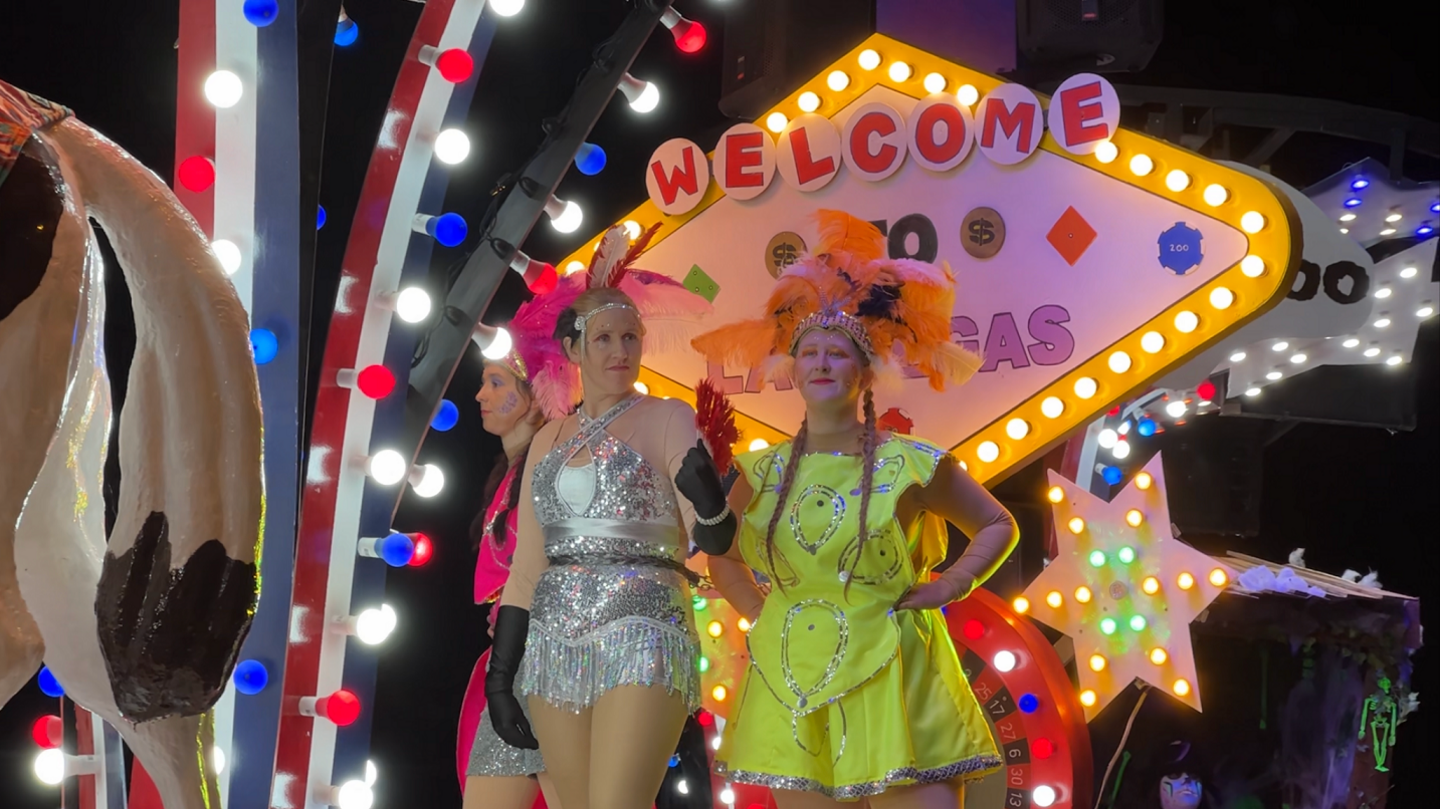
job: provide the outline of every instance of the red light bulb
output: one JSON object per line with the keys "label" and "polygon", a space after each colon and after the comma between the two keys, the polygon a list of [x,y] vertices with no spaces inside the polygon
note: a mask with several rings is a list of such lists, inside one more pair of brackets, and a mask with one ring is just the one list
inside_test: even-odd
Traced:
{"label": "red light bulb", "polygon": [[63,723],[60,717],[52,715],[39,717],[32,727],[32,738],[42,749],[52,749],[59,748],[63,741]]}
{"label": "red light bulb", "polygon": [[1201,382],[1197,388],[1197,395],[1203,400],[1212,402],[1217,392],[1217,389],[1214,383],[1207,379]]}
{"label": "red light bulb", "polygon": [[396,382],[394,375],[388,369],[381,365],[371,365],[361,370],[356,377],[356,384],[360,391],[366,396],[373,399],[380,399],[390,394],[394,389]]}
{"label": "red light bulb", "polygon": [[458,84],[470,78],[473,73],[474,67],[474,60],[464,49],[452,48],[441,53],[436,59],[435,65],[442,78],[449,82]]}
{"label": "red light bulb", "polygon": [[177,170],[177,180],[186,190],[197,193],[207,190],[214,184],[216,175],[214,164],[207,158],[199,155],[189,157],[182,161]]}
{"label": "red light bulb", "polygon": [[711,727],[714,723],[714,717],[709,711],[702,710],[697,713],[697,720],[703,727]]}
{"label": "red light bulb", "polygon": [[704,27],[699,22],[683,19],[670,30],[677,45],[678,49],[685,53],[695,53],[701,50],[707,42],[707,33]]}
{"label": "red light bulb", "polygon": [[973,641],[978,640],[984,636],[985,628],[982,622],[976,619],[969,619],[964,624],[962,630],[966,639]]}
{"label": "red light bulb", "polygon": [[1109,411],[1108,412],[1108,416],[1112,417],[1119,416],[1121,412],[1121,406],[1116,406]]}
{"label": "red light bulb", "polygon": [[418,532],[412,535],[414,550],[409,566],[421,566],[427,563],[433,557],[433,543],[427,535]]}
{"label": "red light bulb", "polygon": [[342,727],[352,724],[358,719],[361,709],[360,701],[354,694],[341,688],[328,697],[320,698],[316,703],[316,714],[330,720],[333,724]]}
{"label": "red light bulb", "polygon": [[538,295],[548,293],[555,289],[558,283],[558,276],[554,267],[547,263],[531,261],[523,276],[528,289]]}
{"label": "red light bulb", "polygon": [[1031,742],[1031,751],[1033,756],[1037,759],[1049,759],[1055,752],[1055,744],[1047,738],[1041,737]]}

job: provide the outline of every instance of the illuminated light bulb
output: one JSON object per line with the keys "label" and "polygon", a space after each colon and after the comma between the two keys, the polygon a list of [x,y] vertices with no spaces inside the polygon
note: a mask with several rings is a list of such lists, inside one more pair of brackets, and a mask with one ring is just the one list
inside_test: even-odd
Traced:
{"label": "illuminated light bulb", "polygon": [[424,320],[429,316],[431,309],[431,298],[424,289],[417,287],[407,287],[395,296],[395,310],[400,319],[409,323],[418,323]]}
{"label": "illuminated light bulb", "polygon": [[456,247],[464,241],[468,233],[468,226],[465,219],[460,215],[449,211],[438,216],[423,214],[416,214],[412,224],[412,229],[417,232],[427,234],[446,247]]}
{"label": "illuminated light bulb", "polygon": [[1348,234],[1350,229],[1346,228],[1343,227],[1339,229],[1339,232],[1343,234]]}
{"label": "illuminated light bulb", "polygon": [[1086,526],[1084,519],[1077,516],[1078,517],[1073,517],[1067,522],[1067,526],[1070,531],[1077,535],[1083,532]]}
{"label": "illuminated light bulb", "polygon": [[707,672],[710,667],[710,662],[708,658],[709,657],[701,656],[698,662],[698,670],[702,673]]}
{"label": "illuminated light bulb", "polygon": [[1395,366],[1400,364],[1403,362],[1403,358],[1397,354],[1390,357],[1386,359],[1386,366]]}
{"label": "illuminated light bulb", "polygon": [[1123,351],[1115,351],[1108,357],[1108,366],[1112,372],[1119,373],[1124,373],[1131,369],[1132,361],[1128,353]]}
{"label": "illuminated light bulb", "polygon": [[1053,787],[1046,785],[1040,785],[1031,790],[1031,800],[1034,805],[1043,809],[1052,806],[1055,802],[1057,798],[1057,794]]}
{"label": "illuminated light bulb", "polygon": [[1416,317],[1424,319],[1430,317],[1436,312],[1433,306],[1422,306],[1421,308],[1417,309],[1415,313]]}
{"label": "illuminated light bulb", "polygon": [[504,359],[510,352],[513,346],[512,338],[508,331],[502,327],[490,327],[482,325],[476,329],[473,339],[481,346],[482,357],[488,360],[496,361]]}
{"label": "illuminated light bulb", "polygon": [[1176,400],[1168,403],[1165,408],[1166,413],[1172,418],[1180,418],[1185,414],[1187,407],[1184,401],[1180,400]]}
{"label": "illuminated light bulb", "polygon": [[1028,599],[1023,596],[1019,596],[1014,599],[1012,603],[1012,607],[1017,614],[1027,614],[1030,608],[1030,603]]}
{"label": "illuminated light bulb", "polygon": [[1282,372],[1276,371],[1272,371],[1267,373],[1265,378],[1269,381],[1276,381],[1280,380],[1283,376]]}
{"label": "illuminated light bulb", "polygon": [[1029,425],[1024,419],[1018,418],[1013,418],[1007,422],[1006,429],[1006,435],[1015,440],[1019,440],[1025,438],[1029,432]]}
{"label": "illuminated light bulb", "polygon": [[1206,187],[1203,192],[1203,199],[1210,206],[1215,207],[1225,203],[1229,197],[1229,193],[1226,188],[1218,184],[1211,184]]}
{"label": "illuminated light bulb", "polygon": [[1173,192],[1179,192],[1184,190],[1189,187],[1191,180],[1190,176],[1182,170],[1175,169],[1167,173],[1165,181],[1167,188]]}
{"label": "illuminated light bulb", "polygon": [[678,49],[684,53],[696,53],[703,48],[707,40],[707,31],[700,23],[688,19],[679,14],[673,7],[668,7],[661,15],[660,22],[669,29]]}
{"label": "illuminated light bulb", "polygon": [[1387,328],[1391,324],[1391,320],[1387,317],[1383,317],[1375,321],[1374,326],[1380,329]]}
{"label": "illuminated light bulb", "polygon": [[1342,344],[1343,348],[1351,349],[1357,347],[1359,344],[1359,340],[1355,338],[1347,338]]}
{"label": "illuminated light bulb", "polygon": [[240,78],[234,73],[228,70],[216,70],[204,82],[204,94],[207,100],[216,108],[225,109],[235,106],[241,99],[244,88]]}
{"label": "illuminated light bulb", "polygon": [[519,13],[523,8],[525,4],[525,0],[489,0],[488,5],[493,10],[500,16],[505,17],[510,17]]}
{"label": "illuminated light bulb", "polygon": [[[1134,562],[1137,556],[1136,550],[1132,547],[1127,545],[1122,547],[1118,550],[1116,555],[1118,560],[1123,564],[1130,564]],[[1137,510],[1131,510],[1127,515],[1127,522],[1133,526],[1137,526],[1143,521],[1143,517]]]}
{"label": "illuminated light bulb", "polygon": [[1046,603],[1052,608],[1058,609],[1063,603],[1063,597],[1059,591],[1053,591],[1053,590],[1046,595]]}
{"label": "illuminated light bulb", "polygon": [[707,626],[707,633],[712,637],[718,638],[724,633],[724,625],[719,621],[711,621]]}
{"label": "illuminated light bulb", "polygon": [[1116,430],[1110,428],[1106,428],[1101,430],[1097,436],[1097,443],[1102,448],[1109,449],[1114,447],[1118,443],[1119,437]]}
{"label": "illuminated light bulb", "polygon": [[1418,269],[1412,266],[1404,268],[1399,274],[1401,278],[1406,279],[1414,278],[1418,273]]}
{"label": "illuminated light bulb", "polygon": [[1117,159],[1119,151],[1117,146],[1108,139],[1099,143],[1094,154],[1097,160],[1103,164],[1109,164]]}
{"label": "illuminated light bulb", "polygon": [[639,238],[643,230],[642,226],[635,220],[625,220],[622,224],[629,240],[633,241]]}
{"label": "illuminated light bulb", "polygon": [[220,775],[224,773],[227,764],[227,760],[223,750],[218,747],[212,748],[212,764],[216,775]]}
{"label": "illuminated light bulb", "polygon": [[207,190],[214,185],[216,174],[214,164],[210,159],[203,156],[196,155],[187,158],[181,162],[177,168],[176,179],[182,187],[191,192],[199,193]]}
{"label": "illuminated light bulb", "polygon": [[833,70],[827,77],[826,83],[828,88],[837,92],[845,90],[850,84],[850,78],[848,74],[842,70]]}
{"label": "illuminated light bulb", "polygon": [[968,107],[973,106],[979,101],[979,90],[972,85],[967,83],[960,86],[957,91],[957,98],[960,103]]}
{"label": "illuminated light bulb", "polygon": [[1148,624],[1147,620],[1142,615],[1134,615],[1129,620],[1129,625],[1132,631],[1139,632],[1143,631]]}
{"label": "illuminated light bulb", "polygon": [[1341,223],[1354,221],[1357,217],[1356,214],[1352,213],[1347,213],[1338,218]]}
{"label": "illuminated light bulb", "polygon": [[573,260],[565,265],[565,273],[567,276],[575,273],[584,271],[588,267],[582,262],[577,260]]}
{"label": "illuminated light bulb", "polygon": [[1392,289],[1387,286],[1382,286],[1374,292],[1374,297],[1378,299],[1385,299],[1390,297],[1393,293]]}
{"label": "illuminated light bulb", "polygon": [[381,485],[388,486],[397,484],[405,477],[408,470],[408,464],[398,451],[385,449],[376,453],[368,460],[367,469],[371,478]]}
{"label": "illuminated light bulb", "polygon": [[1235,301],[1235,296],[1232,290],[1225,287],[1217,287],[1212,289],[1209,295],[1209,302],[1212,307],[1218,310],[1224,310],[1230,307]]}
{"label": "illuminated light bulb", "polygon": [[1063,501],[1065,497],[1064,489],[1058,486],[1052,486],[1047,493],[1047,498],[1053,503],[1057,504]]}
{"label": "illuminated light bulb", "polygon": [[873,49],[866,49],[859,54],[858,59],[858,64],[863,70],[870,71],[875,69],[881,64],[881,57],[879,53]]}
{"label": "illuminated light bulb", "polygon": [[1271,347],[1272,351],[1281,352],[1289,348],[1289,343],[1286,341],[1280,341],[1275,343]]}
{"label": "illuminated light bulb", "polygon": [[1131,451],[1130,442],[1121,440],[1110,450],[1116,459],[1122,460],[1128,457]]}
{"label": "illuminated light bulb", "polygon": [[226,275],[233,275],[241,267],[243,259],[240,249],[234,242],[224,239],[216,239],[211,244],[211,248]]}
{"label": "illuminated light bulb", "polygon": [[1106,564],[1107,558],[1106,554],[1100,550],[1092,550],[1088,557],[1089,564],[1093,567],[1097,568],[1102,567]]}
{"label": "illuminated light bulb", "polygon": [[1258,397],[1262,392],[1261,388],[1255,387],[1245,389],[1244,395],[1250,398]]}
{"label": "illuminated light bulb", "polygon": [[1153,483],[1153,477],[1150,473],[1142,471],[1135,476],[1134,482],[1137,487],[1142,490],[1148,490]]}
{"label": "illuminated light bulb", "polygon": [[802,111],[808,113],[816,111],[820,105],[820,98],[815,92],[807,91],[800,95],[797,100],[797,104]]}
{"label": "illuminated light bulb", "polygon": [[1240,224],[1242,230],[1249,234],[1253,234],[1257,233],[1265,227],[1266,223],[1265,217],[1261,213],[1254,211],[1249,211],[1242,215]]}
{"label": "illuminated light bulb", "polygon": [[1107,662],[1105,657],[1102,655],[1097,653],[1092,655],[1089,659],[1089,666],[1091,670],[1097,673],[1103,671],[1106,667]]}
{"label": "illuminated light bulb", "polygon": [[1062,400],[1054,396],[1049,396],[1044,399],[1041,404],[1041,411],[1044,416],[1051,419],[1057,418],[1064,413],[1064,404]]}
{"label": "illuminated light bulb", "polygon": [[1079,694],[1079,699],[1083,707],[1093,707],[1097,702],[1097,694],[1092,690],[1086,689]]}
{"label": "illuminated light bulb", "polygon": [[769,114],[766,119],[766,126],[772,133],[779,133],[783,131],[788,124],[788,117],[782,112],[777,111]]}
{"label": "illuminated light bulb", "polygon": [[724,685],[717,685],[712,689],[711,696],[717,701],[724,701],[728,695],[728,691]]}
{"label": "illuminated light bulb", "polygon": [[726,785],[719,794],[719,798],[722,803],[729,804],[733,804],[736,800],[734,791],[730,786]]}
{"label": "illuminated light bulb", "polygon": [[941,93],[947,88],[947,81],[941,74],[932,72],[926,75],[923,80],[923,86],[928,93]]}
{"label": "illuminated light bulb", "polygon": [[1175,681],[1172,686],[1172,690],[1177,696],[1184,697],[1190,693],[1191,687],[1187,680],[1182,678]]}
{"label": "illuminated light bulb", "polygon": [[603,171],[607,161],[607,156],[603,148],[590,142],[583,142],[577,150],[574,162],[577,169],[586,176],[594,176]]}
{"label": "illuminated light bulb", "polygon": [[553,290],[558,285],[558,275],[552,265],[532,259],[522,251],[516,250],[509,262],[509,268],[522,276],[529,290],[537,294],[544,294]]}
{"label": "illuminated light bulb", "polygon": [[1012,652],[1007,650],[1001,650],[994,655],[993,664],[996,670],[1001,673],[1007,673],[1011,671],[1016,667],[1017,663],[1016,655]]}
{"label": "illuminated light bulb", "polygon": [[378,779],[378,769],[372,760],[366,760],[366,767],[365,782],[367,786],[373,787]]}
{"label": "illuminated light bulb", "polygon": [[381,644],[391,635],[398,623],[398,617],[393,608],[387,604],[380,607],[367,609],[361,612],[354,620],[354,634],[361,642],[372,646]]}
{"label": "illuminated light bulb", "polygon": [[1177,586],[1182,590],[1188,591],[1194,587],[1195,581],[1193,575],[1188,572],[1182,572],[1177,578]]}
{"label": "illuminated light bulb", "polygon": [[1208,574],[1208,580],[1211,585],[1217,587],[1224,587],[1229,582],[1228,574],[1223,568],[1216,568]]}
{"label": "illuminated light bulb", "polygon": [[626,72],[619,81],[618,88],[625,96],[632,110],[638,113],[645,114],[650,112],[657,108],[660,100],[660,93],[658,87],[651,82],[638,80]]}
{"label": "illuminated light bulb", "polygon": [[1141,346],[1144,351],[1151,354],[1157,353],[1163,349],[1165,344],[1165,339],[1163,335],[1155,331],[1150,331],[1141,336]]}
{"label": "illuminated light bulb", "polygon": [[299,704],[299,713],[304,716],[314,716],[323,717],[339,727],[344,727],[352,724],[359,718],[361,711],[361,704],[358,698],[348,690],[341,689],[325,697],[301,697]]}
{"label": "illuminated light bulb", "polygon": [[1366,349],[1363,353],[1364,356],[1368,358],[1374,358],[1380,354],[1380,349],[1377,347],[1372,347]]}
{"label": "illuminated light bulb", "polygon": [[456,84],[466,81],[474,74],[474,61],[468,52],[460,48],[452,48],[441,52],[433,46],[426,45],[420,49],[419,58],[422,63],[433,66],[445,81]]}
{"label": "illuminated light bulb", "polygon": [[1399,221],[1403,218],[1401,213],[1397,212],[1393,212],[1386,216],[1384,221],[1387,223],[1394,223]]}
{"label": "illuminated light bulb", "polygon": [[353,780],[345,783],[335,791],[335,806],[339,809],[369,809],[373,806],[374,796],[370,786],[359,780]]}
{"label": "illuminated light bulb", "polygon": [[649,389],[647,384],[641,381],[637,380],[633,385],[634,390],[643,395],[649,395]]}
{"label": "illuminated light bulb", "polygon": [[65,777],[65,755],[59,748],[51,748],[42,751],[36,756],[33,767],[36,778],[44,784],[52,786],[61,784]]}
{"label": "illuminated light bulb", "polygon": [[750,621],[747,618],[741,617],[737,621],[737,628],[742,632],[748,632],[752,625]]}
{"label": "illuminated light bulb", "polygon": [[751,451],[756,451],[765,449],[770,446],[769,442],[765,439],[761,438],[757,438],[750,441],[747,448]]}
{"label": "illuminated light bulb", "polygon": [[1113,635],[1118,629],[1118,624],[1113,618],[1105,617],[1100,622],[1100,628],[1103,634],[1108,635],[1106,636]]}
{"label": "illuminated light bulb", "polygon": [[426,464],[412,469],[409,478],[412,488],[416,495],[426,499],[436,496],[443,490],[445,480],[443,472],[439,467],[433,464]]}
{"label": "illuminated light bulb", "polygon": [[1290,357],[1290,362],[1293,364],[1302,364],[1308,359],[1307,355],[1303,353],[1296,353]]}
{"label": "illuminated light bulb", "polygon": [[1148,656],[1152,664],[1159,666],[1165,664],[1168,660],[1168,653],[1162,647],[1156,647],[1150,651]]}
{"label": "illuminated light bulb", "polygon": [[577,203],[560,199],[552,194],[547,201],[544,207],[544,211],[550,218],[552,227],[557,231],[563,233],[571,233],[578,229],[583,222],[583,211]]}
{"label": "illuminated light bulb", "polygon": [[676,788],[677,792],[683,795],[689,794],[689,786],[687,781],[682,778],[677,781]]}
{"label": "illuminated light bulb", "polygon": [[1093,378],[1087,377],[1081,377],[1075,381],[1073,389],[1077,397],[1083,400],[1087,400],[1095,396],[1098,390],[1098,384]]}
{"label": "illuminated light bulb", "polygon": [[1383,237],[1387,237],[1393,235],[1397,232],[1395,228],[1385,228],[1380,231],[1379,235]]}
{"label": "illuminated light bulb", "polygon": [[992,441],[983,441],[977,448],[977,455],[981,461],[988,463],[993,462],[998,459],[999,451],[998,445]]}
{"label": "illuminated light bulb", "polygon": [[450,128],[442,131],[436,136],[434,147],[435,157],[443,163],[450,165],[456,165],[464,161],[468,156],[471,150],[470,140],[464,132],[458,129]]}
{"label": "illuminated light bulb", "polygon": [[1087,587],[1082,585],[1074,590],[1074,597],[1076,601],[1083,604],[1091,601],[1093,597],[1092,591]]}
{"label": "illuminated light bulb", "polygon": [[1243,351],[1238,351],[1231,354],[1229,358],[1230,362],[1241,362],[1246,358],[1247,354]]}
{"label": "illuminated light bulb", "polygon": [[1137,176],[1145,176],[1151,173],[1154,168],[1154,162],[1148,155],[1142,154],[1137,154],[1130,159],[1129,166],[1129,171]]}
{"label": "illuminated light bulb", "polygon": [[1251,278],[1256,278],[1261,276],[1265,273],[1266,267],[1264,260],[1257,255],[1250,254],[1246,256],[1240,263],[1241,270],[1244,275]]}
{"label": "illuminated light bulb", "polygon": [[1159,579],[1153,576],[1148,576],[1142,582],[1142,591],[1148,595],[1154,595],[1160,591],[1160,584]]}
{"label": "illuminated light bulb", "polygon": [[63,743],[63,720],[58,716],[49,715],[43,716],[34,723],[31,730],[33,740],[43,749],[51,749],[60,747]]}
{"label": "illuminated light bulb", "polygon": [[1199,316],[1187,309],[1176,314],[1174,321],[1175,328],[1182,333],[1190,333],[1196,330],[1199,324]]}

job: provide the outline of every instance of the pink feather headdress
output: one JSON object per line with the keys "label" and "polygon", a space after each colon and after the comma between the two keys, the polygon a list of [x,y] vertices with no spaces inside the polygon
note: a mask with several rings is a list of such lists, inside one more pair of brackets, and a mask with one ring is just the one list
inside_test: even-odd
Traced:
{"label": "pink feather headdress", "polygon": [[[616,226],[607,231],[583,276],[585,288],[609,287],[619,289],[631,298],[644,327],[644,349],[646,353],[661,353],[688,348],[690,340],[698,330],[701,318],[713,311],[710,303],[670,277],[633,266],[660,227],[658,222],[629,244],[624,227]],[[585,322],[602,310],[624,306],[620,304],[608,304],[580,314],[576,324],[583,333]]]}
{"label": "pink feather headdress", "polygon": [[554,290],[534,297],[520,306],[507,327],[512,340],[512,350],[500,361],[529,384],[546,419],[551,420],[569,415],[580,398],[580,387],[577,369],[570,363],[559,342],[553,336],[560,314],[572,305],[585,288],[583,278],[573,275],[560,279]]}

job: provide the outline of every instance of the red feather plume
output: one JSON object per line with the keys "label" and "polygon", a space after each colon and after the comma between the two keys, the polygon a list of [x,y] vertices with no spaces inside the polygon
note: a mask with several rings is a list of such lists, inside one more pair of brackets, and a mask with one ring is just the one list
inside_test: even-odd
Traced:
{"label": "red feather plume", "polygon": [[740,438],[735,422],[735,410],[724,394],[714,387],[708,379],[703,379],[696,385],[696,428],[709,447],[713,460],[723,476],[733,460],[732,446]]}

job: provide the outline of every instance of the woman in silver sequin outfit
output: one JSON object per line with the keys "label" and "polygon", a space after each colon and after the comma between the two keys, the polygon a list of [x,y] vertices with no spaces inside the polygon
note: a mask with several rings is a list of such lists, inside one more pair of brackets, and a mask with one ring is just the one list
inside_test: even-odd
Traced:
{"label": "woman in silver sequin outfit", "polygon": [[[693,410],[685,403],[636,394],[645,327],[631,298],[613,287],[591,286],[559,320],[556,333],[581,374],[583,401],[576,415],[548,424],[533,440],[529,457],[533,472],[522,488],[516,555],[496,623],[495,649],[486,686],[497,734],[516,747],[538,743],[563,804],[598,809],[649,809],[688,716],[699,704],[698,644],[689,585],[695,578],[682,561],[695,510],[676,494],[672,481],[688,450],[698,443]],[[527,700],[528,722],[518,700]]]}

